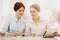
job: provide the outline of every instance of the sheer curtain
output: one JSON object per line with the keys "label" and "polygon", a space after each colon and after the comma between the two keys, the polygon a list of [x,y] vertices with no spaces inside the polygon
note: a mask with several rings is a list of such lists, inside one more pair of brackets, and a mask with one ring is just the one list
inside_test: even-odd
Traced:
{"label": "sheer curtain", "polygon": [[2,12],[1,19],[2,17],[1,21],[2,19],[2,24],[1,29],[2,31],[2,28],[7,17],[8,14],[9,16],[10,12],[10,0],[1,0],[2,2]]}
{"label": "sheer curtain", "polygon": [[2,0],[0,0],[0,29],[1,31],[2,21],[2,19],[1,21],[2,17]]}

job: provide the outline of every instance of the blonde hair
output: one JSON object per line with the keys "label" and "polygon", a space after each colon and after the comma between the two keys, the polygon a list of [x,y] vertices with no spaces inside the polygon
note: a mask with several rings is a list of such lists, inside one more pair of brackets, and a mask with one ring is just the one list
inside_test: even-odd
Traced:
{"label": "blonde hair", "polygon": [[38,4],[34,4],[30,6],[30,8],[33,7],[35,9],[39,12],[40,12],[40,6]]}

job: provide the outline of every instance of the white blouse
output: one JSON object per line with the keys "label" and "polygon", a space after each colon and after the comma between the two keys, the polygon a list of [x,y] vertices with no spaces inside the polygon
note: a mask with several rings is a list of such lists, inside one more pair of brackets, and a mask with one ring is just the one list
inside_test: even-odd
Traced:
{"label": "white blouse", "polygon": [[31,32],[35,32],[37,36],[38,35],[43,35],[45,33],[46,29],[47,25],[46,27],[47,23],[47,22],[43,20],[39,20],[41,21],[37,24],[31,19],[29,21],[28,19],[26,30],[26,34],[29,34],[30,33],[30,29],[31,27]]}
{"label": "white blouse", "polygon": [[[3,32],[16,32],[20,32],[20,33],[25,31],[25,21],[22,17],[20,20],[17,20],[16,16],[14,15],[12,16],[11,16],[8,18],[7,19],[5,23],[3,28]],[[8,29],[8,27],[9,27],[9,28]],[[10,31],[8,31],[8,30],[9,30]]]}

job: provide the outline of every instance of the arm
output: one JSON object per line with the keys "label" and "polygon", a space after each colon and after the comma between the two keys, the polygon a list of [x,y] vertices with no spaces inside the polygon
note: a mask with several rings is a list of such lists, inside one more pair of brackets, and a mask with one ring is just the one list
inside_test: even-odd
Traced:
{"label": "arm", "polygon": [[26,36],[30,36],[31,34],[31,28],[27,27],[26,28]]}
{"label": "arm", "polygon": [[8,28],[10,25],[10,20],[11,19],[7,18],[3,26],[2,31],[4,32],[8,32]]}
{"label": "arm", "polygon": [[7,18],[5,22],[4,23],[2,30],[2,32],[3,32],[7,33],[5,34],[7,37],[8,32],[8,28],[10,25],[10,18]]}

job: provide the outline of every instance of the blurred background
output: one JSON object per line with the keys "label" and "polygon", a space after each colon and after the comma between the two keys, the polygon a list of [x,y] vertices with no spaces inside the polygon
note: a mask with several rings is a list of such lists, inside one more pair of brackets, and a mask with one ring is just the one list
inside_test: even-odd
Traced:
{"label": "blurred background", "polygon": [[39,14],[39,15],[45,19],[49,22],[51,20],[55,21],[54,20],[53,14],[54,15],[56,15],[55,11],[56,12],[55,8],[56,9],[59,10],[60,6],[60,0],[0,0],[0,31],[1,31],[4,23],[6,19],[9,15],[13,15],[15,13],[13,9],[15,2],[20,1],[21,3],[22,1],[26,8],[24,17],[25,16],[26,18],[26,16],[30,16],[29,12],[30,14],[29,9],[30,5],[35,4],[33,3],[38,3],[36,4],[40,5],[41,10]]}

